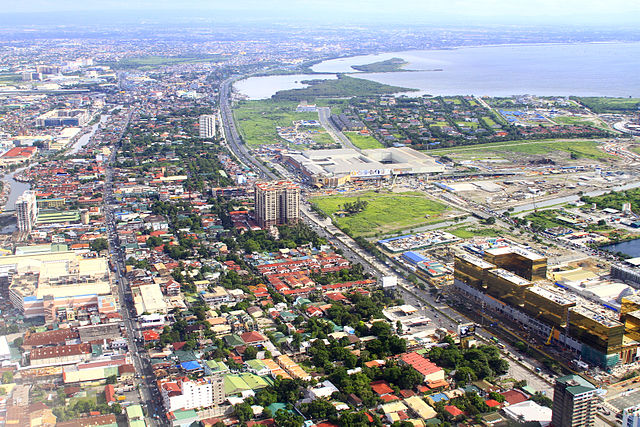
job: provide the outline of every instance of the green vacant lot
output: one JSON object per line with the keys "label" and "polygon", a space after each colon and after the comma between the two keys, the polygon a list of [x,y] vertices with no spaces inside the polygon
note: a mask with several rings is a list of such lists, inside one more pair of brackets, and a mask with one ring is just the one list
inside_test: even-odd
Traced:
{"label": "green vacant lot", "polygon": [[[250,101],[240,101],[233,112],[235,120],[238,125],[238,129],[244,140],[248,145],[255,146],[265,144],[285,143],[277,134],[276,127],[281,127],[292,126],[293,120],[318,120],[318,114],[313,112],[295,112],[298,102],[292,101],[254,100]],[[318,134],[317,142],[328,142],[327,138]],[[323,131],[322,127],[315,128]],[[329,136],[325,134],[330,139]]]}
{"label": "green vacant lot", "polygon": [[385,146],[381,143],[374,137],[370,135],[362,135],[358,132],[343,132],[353,144],[357,147],[361,149],[369,149],[384,148]]}
{"label": "green vacant lot", "polygon": [[579,97],[577,98],[571,98],[578,101],[596,113],[600,114],[610,112],[617,113],[625,111],[636,111],[640,106],[640,98],[620,98],[598,97]]}
{"label": "green vacant lot", "polygon": [[490,228],[474,227],[463,226],[458,228],[446,230],[456,236],[463,239],[471,238],[477,236],[485,236],[494,237],[499,235],[500,231],[494,228]]}
{"label": "green vacant lot", "polygon": [[613,157],[598,149],[598,143],[594,141],[564,140],[553,140],[525,141],[509,141],[446,149],[431,150],[430,155],[451,155],[455,157],[476,158],[483,158],[488,156],[486,155],[499,156],[502,154],[510,154],[517,153],[533,155],[542,155],[559,151],[574,154],[579,158],[587,158],[597,160],[603,160],[610,159]]}
{"label": "green vacant lot", "polygon": [[14,84],[22,81],[22,77],[18,74],[9,73],[7,74],[1,74],[0,77],[0,84]]}
{"label": "green vacant lot", "polygon": [[443,204],[429,199],[422,193],[416,192],[392,193],[377,193],[371,191],[344,196],[337,195],[313,198],[312,201],[329,216],[341,210],[345,202],[354,202],[358,199],[369,202],[364,211],[348,216],[334,218],[340,228],[348,231],[354,236],[372,236],[378,233],[382,235],[440,221],[442,213],[448,208]]}
{"label": "green vacant lot", "polygon": [[552,118],[553,121],[559,124],[564,125],[593,126],[601,129],[608,130],[612,130],[601,120],[596,118],[568,116],[557,116]]}

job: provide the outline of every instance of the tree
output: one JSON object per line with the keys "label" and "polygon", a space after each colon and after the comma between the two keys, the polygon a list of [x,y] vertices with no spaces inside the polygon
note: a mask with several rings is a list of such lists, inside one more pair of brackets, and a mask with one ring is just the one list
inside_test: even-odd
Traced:
{"label": "tree", "polygon": [[245,349],[243,356],[244,361],[245,360],[251,360],[256,358],[258,351],[255,347],[251,346],[250,346]]}
{"label": "tree", "polygon": [[94,252],[99,252],[108,248],[108,243],[106,239],[104,238],[99,238],[92,241],[91,240],[90,246],[91,250],[96,251]]}
{"label": "tree", "polygon": [[465,384],[469,382],[477,380],[477,376],[473,369],[469,367],[461,367],[456,370],[456,373],[455,378],[457,382]]}
{"label": "tree", "polygon": [[8,384],[12,382],[13,382],[13,373],[8,371],[2,373],[2,383],[4,384]]}
{"label": "tree", "polygon": [[286,410],[280,409],[276,413],[275,418],[275,422],[278,427],[300,427],[305,423],[302,417],[294,414]]}
{"label": "tree", "polygon": [[334,406],[328,401],[323,399],[317,399],[308,404],[302,404],[301,407],[302,412],[309,418],[314,419],[325,419],[336,415],[336,410]]}
{"label": "tree", "polygon": [[494,391],[493,391],[489,393],[489,398],[501,403],[505,401],[505,397],[501,394]]}
{"label": "tree", "polygon": [[380,420],[376,417],[374,417],[374,421],[372,424],[369,420],[367,416],[364,412],[347,412],[342,414],[338,420],[338,424],[342,427],[369,427],[373,425],[381,425]]}
{"label": "tree", "polygon": [[553,404],[553,400],[544,395],[539,392],[536,392],[531,398],[531,400],[542,406],[549,407],[547,408],[552,408]]}
{"label": "tree", "polygon": [[109,384],[116,384],[117,380],[117,375],[111,375],[106,378],[106,383]]}
{"label": "tree", "polygon": [[253,418],[253,412],[250,404],[246,402],[242,403],[234,406],[234,414],[240,422],[244,422],[249,420]]}
{"label": "tree", "polygon": [[493,225],[497,222],[496,221],[495,217],[492,216],[487,218],[482,222],[485,224],[489,225]]}

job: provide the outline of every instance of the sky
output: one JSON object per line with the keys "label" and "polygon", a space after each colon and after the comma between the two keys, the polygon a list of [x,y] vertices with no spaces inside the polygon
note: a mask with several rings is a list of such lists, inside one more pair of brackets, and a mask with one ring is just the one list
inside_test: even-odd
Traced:
{"label": "sky", "polygon": [[166,16],[170,10],[173,17],[198,17],[208,19],[232,16],[239,19],[253,19],[258,18],[288,20],[302,19],[319,22],[340,21],[358,23],[387,21],[420,23],[467,24],[506,24],[593,25],[610,26],[636,24],[640,21],[640,1],[636,0],[402,0],[179,0],[33,0],[23,1],[1,0],[3,13],[40,13],[72,11],[98,15],[104,11],[129,16]]}

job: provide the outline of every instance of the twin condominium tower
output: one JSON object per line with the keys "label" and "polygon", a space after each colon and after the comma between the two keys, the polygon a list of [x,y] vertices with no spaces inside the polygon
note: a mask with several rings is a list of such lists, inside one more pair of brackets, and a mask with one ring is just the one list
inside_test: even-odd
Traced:
{"label": "twin condominium tower", "polygon": [[258,225],[263,228],[268,228],[275,225],[292,224],[297,223],[300,217],[299,211],[300,205],[300,186],[290,181],[271,181],[256,183],[255,188],[255,214]]}

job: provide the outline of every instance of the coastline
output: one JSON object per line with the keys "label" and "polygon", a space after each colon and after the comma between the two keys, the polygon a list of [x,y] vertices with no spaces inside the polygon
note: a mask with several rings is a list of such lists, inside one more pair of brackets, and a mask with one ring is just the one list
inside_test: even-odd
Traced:
{"label": "coastline", "polygon": [[[337,72],[314,71],[312,67],[321,63],[341,59],[346,59],[376,55],[396,55],[406,61],[407,60],[400,55],[410,53],[433,51],[431,52],[468,49],[507,47],[538,46],[565,46],[588,45],[626,44],[640,44],[640,41],[629,41],[611,40],[609,41],[603,41],[547,42],[504,43],[490,44],[466,45],[461,45],[448,47],[444,47],[412,49],[399,51],[375,51],[370,53],[335,57],[330,57],[324,60],[316,61],[308,68],[310,73],[325,74],[332,74]],[[379,72],[382,73],[408,71],[416,72],[425,71],[433,71],[431,70],[399,70],[395,71]],[[353,72],[340,72],[343,73],[367,73],[371,74],[371,72],[366,72],[354,70]]]}
{"label": "coastline", "polygon": [[[448,95],[509,96],[531,94],[542,96],[628,97],[640,97],[640,80],[636,77],[623,79],[622,74],[635,66],[637,60],[627,59],[605,73],[598,67],[595,58],[602,56],[614,60],[613,51],[621,51],[625,58],[636,58],[640,51],[640,41],[609,41],[481,44],[452,46],[448,48],[434,47],[388,52],[374,51],[370,53],[328,58],[324,61],[316,60],[305,64],[307,71],[304,80],[340,74],[384,84],[415,89],[414,94]],[[351,67],[387,62],[395,57],[408,63],[401,68],[395,70],[363,71]],[[541,68],[548,75],[557,76],[553,79],[540,80],[522,65],[532,61],[544,61],[550,59]],[[498,80],[496,76],[502,74],[508,75],[520,74],[519,82],[527,81],[526,90],[519,90],[514,87],[515,79]],[[285,84],[276,84],[274,92],[291,89]],[[514,67],[504,65],[511,57],[515,58]],[[292,70],[286,70],[279,75],[292,75]],[[250,99],[254,98],[252,91],[244,92]],[[261,81],[262,85],[271,86],[271,82]],[[564,85],[566,90],[559,90]],[[272,72],[270,77],[277,75]]]}

